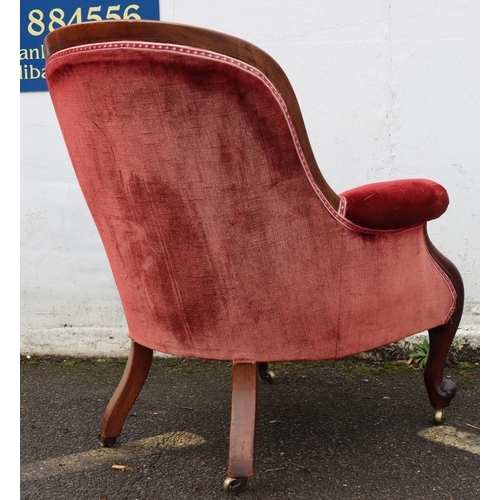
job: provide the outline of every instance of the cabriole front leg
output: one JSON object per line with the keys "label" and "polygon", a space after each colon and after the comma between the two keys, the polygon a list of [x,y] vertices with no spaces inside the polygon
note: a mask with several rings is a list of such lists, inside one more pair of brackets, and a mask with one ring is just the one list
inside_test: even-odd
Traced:
{"label": "cabriole front leg", "polygon": [[452,319],[448,324],[429,330],[429,344],[430,344],[428,357],[424,372],[424,379],[430,402],[435,411],[434,418],[434,422],[438,424],[442,423],[444,418],[444,408],[448,407],[457,390],[456,384],[450,380],[443,380],[444,366],[448,352],[454,338],[457,328]]}
{"label": "cabriole front leg", "polygon": [[464,302],[464,286],[460,273],[453,263],[438,251],[430,241],[426,232],[427,245],[432,256],[451,281],[457,295],[455,309],[448,323],[429,330],[429,352],[424,372],[424,379],[430,402],[435,410],[434,422],[438,424],[442,423],[444,418],[444,409],[448,407],[457,390],[455,383],[450,380],[443,380],[443,374],[445,361],[461,320]]}

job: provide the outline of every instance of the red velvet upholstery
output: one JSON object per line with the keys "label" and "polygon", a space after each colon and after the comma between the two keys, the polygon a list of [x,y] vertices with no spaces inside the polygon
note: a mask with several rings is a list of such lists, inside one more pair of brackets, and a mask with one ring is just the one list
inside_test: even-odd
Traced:
{"label": "red velvet upholstery", "polygon": [[341,201],[339,213],[355,224],[363,228],[386,230],[400,229],[418,226],[426,222],[437,218],[445,212],[449,202],[448,194],[442,186],[432,181],[423,179],[407,179],[369,184],[352,189],[341,194]]}
{"label": "red velvet upholstery", "polygon": [[255,67],[215,52],[176,45],[122,42],[87,45],[57,52],[47,60],[46,73],[50,92],[78,180],[105,246],[122,301],[131,337],[142,345],[168,353],[201,358],[246,361],[317,360],[338,358],[384,345],[447,322],[455,307],[456,293],[448,277],[428,253],[423,223],[442,214],[448,199],[442,187],[428,181],[401,181],[359,188],[345,193],[339,214],[315,184],[285,104],[275,86]]}

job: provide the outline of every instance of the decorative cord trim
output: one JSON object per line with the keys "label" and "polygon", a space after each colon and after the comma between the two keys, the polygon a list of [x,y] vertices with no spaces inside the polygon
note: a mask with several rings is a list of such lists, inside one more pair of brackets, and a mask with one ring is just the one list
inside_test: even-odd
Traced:
{"label": "decorative cord trim", "polygon": [[344,196],[340,196],[339,208],[338,212],[340,216],[345,218],[347,202],[346,198]]}

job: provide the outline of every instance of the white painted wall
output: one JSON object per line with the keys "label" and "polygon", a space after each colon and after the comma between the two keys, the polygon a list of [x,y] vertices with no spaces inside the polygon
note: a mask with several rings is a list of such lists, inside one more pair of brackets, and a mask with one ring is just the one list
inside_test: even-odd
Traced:
{"label": "white painted wall", "polygon": [[[161,20],[198,25],[239,36],[263,48],[281,64],[295,89],[318,162],[327,180],[337,192],[366,183],[398,178],[427,177],[445,185],[452,201],[445,215],[430,224],[429,231],[436,246],[456,264],[464,277],[467,299],[460,335],[477,343],[479,314],[479,0],[287,0],[249,2],[241,0],[160,0]],[[106,256],[73,174],[48,93],[22,93],[21,106],[21,353],[103,356],[120,355],[128,352],[127,328]]]}

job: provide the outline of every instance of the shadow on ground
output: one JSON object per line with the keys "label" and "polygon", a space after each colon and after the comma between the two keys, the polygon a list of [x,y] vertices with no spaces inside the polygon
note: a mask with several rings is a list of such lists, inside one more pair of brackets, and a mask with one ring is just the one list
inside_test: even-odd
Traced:
{"label": "shadow on ground", "polygon": [[[257,473],[239,499],[334,499],[417,499],[470,500],[479,499],[479,365],[465,363],[448,366],[444,375],[457,382],[458,390],[442,426],[434,426],[421,371],[395,362],[377,364],[367,361],[339,361],[320,363],[271,365],[278,378],[274,384],[259,383],[259,419],[257,441]],[[226,475],[229,434],[231,387],[231,365],[227,363],[155,358],[147,381],[128,418],[115,448],[100,449],[97,438],[101,415],[123,372],[125,362],[118,360],[31,359],[21,361],[21,500],[50,500],[227,499],[221,488]]]}

